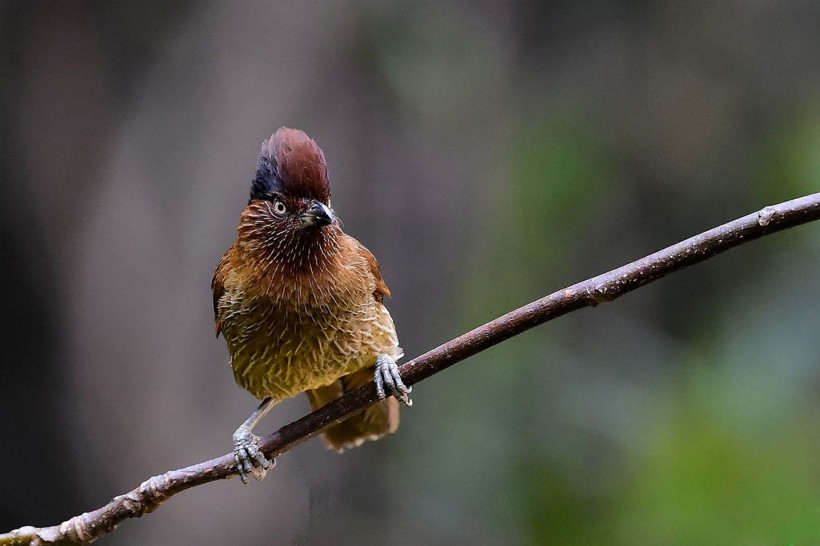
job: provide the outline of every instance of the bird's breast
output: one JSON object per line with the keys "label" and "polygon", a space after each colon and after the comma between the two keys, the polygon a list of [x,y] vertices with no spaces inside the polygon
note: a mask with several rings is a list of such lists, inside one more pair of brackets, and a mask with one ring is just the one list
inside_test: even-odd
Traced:
{"label": "bird's breast", "polygon": [[264,295],[250,294],[237,285],[228,290],[220,302],[223,335],[227,341],[236,382],[258,398],[272,397],[280,399],[329,384],[342,376],[374,364],[377,355],[384,352],[398,359],[401,355],[392,319],[387,309],[367,292],[369,286],[355,287],[328,282],[319,290],[309,282],[302,286],[292,284],[282,287],[274,287]]}

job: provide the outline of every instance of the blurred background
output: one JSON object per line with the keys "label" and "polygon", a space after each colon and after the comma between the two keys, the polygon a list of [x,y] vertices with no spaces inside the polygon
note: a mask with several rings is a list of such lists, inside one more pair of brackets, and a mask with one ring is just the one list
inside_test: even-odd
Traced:
{"label": "blurred background", "polygon": [[[322,145],[328,160],[336,210],[350,233],[372,249],[395,296],[388,302],[409,358],[513,308],[756,209],[820,189],[820,3],[813,1],[578,2],[448,2],[0,2],[0,280],[4,302],[0,320],[0,530],[59,523],[134,487],[148,476],[227,453],[235,430],[257,402],[233,383],[223,339],[214,339],[209,282],[245,204],[260,142],[281,125],[302,128]],[[808,225],[759,241],[639,290],[621,300],[546,324],[417,385],[398,434],[339,456],[314,440],[284,455],[266,481],[245,487],[236,479],[195,488],[173,499],[150,517],[126,523],[103,542],[124,545],[165,544],[744,544],[811,543],[820,535],[820,225]],[[268,433],[308,411],[305,398],[282,402],[259,429]]]}

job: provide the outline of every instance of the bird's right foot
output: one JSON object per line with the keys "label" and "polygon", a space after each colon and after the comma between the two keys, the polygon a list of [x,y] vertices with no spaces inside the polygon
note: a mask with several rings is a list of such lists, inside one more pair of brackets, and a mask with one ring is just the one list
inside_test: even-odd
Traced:
{"label": "bird's right foot", "polygon": [[246,485],[249,481],[249,475],[251,475],[257,480],[262,480],[265,476],[268,470],[272,468],[275,464],[275,460],[268,460],[258,448],[259,437],[255,436],[248,428],[241,427],[233,434],[234,450],[234,455],[238,473],[242,482]]}

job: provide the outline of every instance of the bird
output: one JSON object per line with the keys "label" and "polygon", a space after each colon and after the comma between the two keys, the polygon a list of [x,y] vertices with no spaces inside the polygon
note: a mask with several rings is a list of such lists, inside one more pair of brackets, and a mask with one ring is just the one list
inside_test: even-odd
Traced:
{"label": "bird", "polygon": [[216,333],[225,339],[235,382],[262,402],[232,435],[237,472],[244,484],[250,475],[260,481],[273,465],[258,448],[259,439],[252,430],[277,402],[304,392],[314,410],[358,387],[374,380],[379,401],[364,411],[324,431],[325,445],[340,452],[396,431],[399,423],[399,402],[410,407],[410,388],[403,382],[396,363],[403,355],[392,318],[383,301],[391,295],[374,255],[356,239],[346,234],[331,205],[328,172],[324,154],[316,142],[301,130],[281,127],[262,143],[248,203],[240,215],[236,239],[218,263],[211,283]]}

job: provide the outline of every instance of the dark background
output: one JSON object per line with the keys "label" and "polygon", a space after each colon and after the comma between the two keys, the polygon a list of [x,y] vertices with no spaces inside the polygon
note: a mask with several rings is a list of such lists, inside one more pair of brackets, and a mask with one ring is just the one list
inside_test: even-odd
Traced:
{"label": "dark background", "polygon": [[[223,340],[214,340],[209,282],[246,201],[260,141],[281,125],[303,128],[321,144],[328,159],[336,212],[377,257],[395,297],[388,303],[409,358],[509,309],[776,201],[817,191],[820,178],[820,3],[813,1],[581,2],[226,2],[0,2],[0,281],[2,304],[0,315],[0,532],[24,525],[53,525],[132,488],[148,476],[229,452],[231,434],[256,403],[232,381]],[[315,440],[283,456],[266,481],[245,487],[236,479],[187,491],[144,520],[126,522],[105,544],[286,544],[807,543],[820,534],[820,327],[820,228],[810,225],[759,241],[645,288],[622,300],[549,323],[418,385],[397,435],[339,456]],[[259,430],[266,433],[307,412],[301,397],[276,407]]]}

